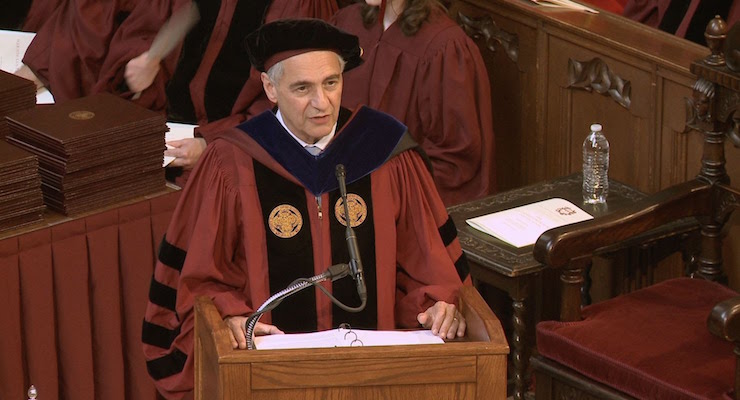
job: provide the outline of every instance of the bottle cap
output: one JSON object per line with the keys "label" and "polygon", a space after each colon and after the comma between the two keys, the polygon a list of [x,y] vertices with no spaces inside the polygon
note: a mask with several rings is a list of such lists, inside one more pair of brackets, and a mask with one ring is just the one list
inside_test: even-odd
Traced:
{"label": "bottle cap", "polygon": [[593,131],[598,132],[602,130],[602,125],[600,124],[593,124],[590,126],[590,130]]}

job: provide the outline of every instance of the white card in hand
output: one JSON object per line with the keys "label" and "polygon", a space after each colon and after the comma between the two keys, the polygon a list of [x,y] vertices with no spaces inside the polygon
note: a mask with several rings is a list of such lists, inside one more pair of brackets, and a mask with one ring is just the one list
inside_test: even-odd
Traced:
{"label": "white card in hand", "polygon": [[[168,142],[175,140],[180,140],[186,138],[194,138],[194,130],[198,125],[187,124],[171,122],[167,122],[166,124],[170,130],[165,134],[165,141]],[[174,161],[175,157],[168,156],[164,156],[163,161],[163,167],[165,167]],[[173,147],[169,145],[166,145],[168,149],[172,149]]]}

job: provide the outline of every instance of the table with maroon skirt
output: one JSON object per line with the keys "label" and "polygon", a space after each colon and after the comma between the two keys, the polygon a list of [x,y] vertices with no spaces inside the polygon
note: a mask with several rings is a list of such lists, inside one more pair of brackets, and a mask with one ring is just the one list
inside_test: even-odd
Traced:
{"label": "table with maroon skirt", "polygon": [[65,399],[85,400],[102,399],[157,399],[156,391],[147,373],[140,342],[142,321],[158,246],[168,225],[180,194],[180,190],[169,188],[162,192],[75,217],[46,212],[43,223],[0,234],[0,399],[17,400],[29,398],[26,393],[31,383],[38,389],[38,399],[48,400]]}

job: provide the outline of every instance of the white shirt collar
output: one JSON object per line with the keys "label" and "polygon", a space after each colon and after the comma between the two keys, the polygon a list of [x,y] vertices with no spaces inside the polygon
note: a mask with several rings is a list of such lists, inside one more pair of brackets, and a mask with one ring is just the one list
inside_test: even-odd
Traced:
{"label": "white shirt collar", "polygon": [[311,146],[315,146],[319,148],[323,151],[332,139],[336,132],[337,124],[334,125],[330,133],[322,138],[314,144],[309,144],[297,137],[286,125],[279,109],[277,110],[276,117],[280,123],[289,134],[303,147]]}

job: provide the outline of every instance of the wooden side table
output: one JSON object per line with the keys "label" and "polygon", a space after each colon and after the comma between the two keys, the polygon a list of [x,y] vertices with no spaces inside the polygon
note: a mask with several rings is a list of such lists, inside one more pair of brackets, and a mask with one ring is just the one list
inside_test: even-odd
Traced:
{"label": "wooden side table", "polygon": [[[582,178],[580,173],[505,192],[447,208],[456,225],[460,242],[469,262],[474,283],[478,288],[482,284],[490,285],[506,292],[512,301],[512,315],[511,322],[513,330],[510,339],[514,383],[513,396],[516,400],[523,399],[530,380],[528,372],[529,362],[527,337],[531,328],[527,323],[528,314],[527,303],[536,288],[537,282],[545,266],[534,259],[532,254],[533,246],[517,248],[473,228],[466,223],[467,219],[551,198],[559,197],[568,200],[596,218],[599,218],[646,196],[636,189],[611,179],[607,203],[603,205],[583,204],[581,191]],[[662,232],[650,233],[658,240],[667,236],[676,236],[679,231],[673,227]],[[684,233],[696,228],[696,221],[687,221],[679,232]],[[613,252],[619,249],[608,249]]]}

